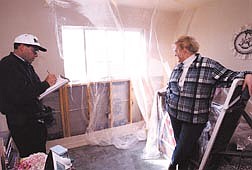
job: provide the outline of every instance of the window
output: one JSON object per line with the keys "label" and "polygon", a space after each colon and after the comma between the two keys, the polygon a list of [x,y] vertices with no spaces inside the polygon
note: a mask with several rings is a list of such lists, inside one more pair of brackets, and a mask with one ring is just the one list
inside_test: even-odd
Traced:
{"label": "window", "polygon": [[62,26],[62,45],[63,49],[64,61],[65,76],[74,82],[75,81],[79,81],[84,82],[98,80],[117,79],[130,78],[132,74],[141,74],[143,71],[145,65],[144,61],[145,55],[145,42],[143,37],[143,31],[135,30],[131,30],[121,31],[105,29],[89,29],[84,27]]}

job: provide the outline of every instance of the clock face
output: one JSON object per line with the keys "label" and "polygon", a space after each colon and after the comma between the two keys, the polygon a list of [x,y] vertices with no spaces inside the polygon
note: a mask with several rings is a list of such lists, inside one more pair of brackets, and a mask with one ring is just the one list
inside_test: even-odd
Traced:
{"label": "clock face", "polygon": [[248,30],[242,31],[235,37],[234,42],[234,47],[237,52],[241,54],[251,54],[252,52],[252,30],[250,29],[246,29]]}

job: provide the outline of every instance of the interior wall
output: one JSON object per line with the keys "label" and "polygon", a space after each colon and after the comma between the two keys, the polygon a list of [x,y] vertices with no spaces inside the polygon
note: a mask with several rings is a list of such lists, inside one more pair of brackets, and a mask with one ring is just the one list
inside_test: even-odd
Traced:
{"label": "interior wall", "polygon": [[46,75],[48,70],[53,73],[59,74],[63,74],[63,60],[59,56],[57,49],[57,42],[55,36],[55,28],[54,19],[51,11],[46,4],[44,0],[32,1],[34,0],[22,0],[24,1],[14,0],[11,1],[7,0],[2,0],[0,8],[0,21],[1,25],[0,36],[1,38],[0,55],[1,58],[9,54],[10,51],[13,51],[13,44],[14,38],[20,34],[25,33],[30,33],[36,35],[43,46],[47,48],[48,51],[46,53],[40,52],[39,57],[35,60],[33,64],[38,73],[42,80],[44,79]]}
{"label": "interior wall", "polygon": [[[58,6],[57,5],[53,8],[43,0],[37,0],[36,2],[33,0],[2,0],[0,8],[0,21],[1,25],[0,34],[1,39],[0,54],[0,59],[13,51],[13,41],[16,36],[23,33],[30,33],[37,36],[42,46],[46,47],[48,51],[46,53],[40,52],[38,58],[33,63],[34,68],[42,80],[47,76],[47,70],[57,75],[62,74],[64,75],[64,61],[61,55],[60,29],[61,25],[79,25],[91,27],[93,26],[100,27],[116,27],[120,26],[132,28],[139,28],[144,29],[146,35],[147,45],[149,48],[152,60],[148,62],[149,66],[148,74],[151,76],[162,76],[164,72],[164,68],[161,62],[165,61],[169,68],[170,63],[175,63],[175,57],[169,58],[171,51],[170,46],[173,40],[174,34],[179,17],[178,13],[171,12],[167,12],[157,9],[152,9],[134,8],[126,6],[117,6],[117,9],[111,9],[115,11],[115,17],[117,17],[117,22],[115,22],[114,18],[108,17],[101,12],[96,4],[93,10],[97,12],[97,16],[88,17],[90,11],[82,11],[82,8],[76,3],[72,3],[70,7]],[[157,88],[163,85],[163,80],[160,81]],[[105,24],[100,24],[100,20],[106,20]]]}
{"label": "interior wall", "polygon": [[165,87],[171,70],[177,62],[177,58],[174,56],[172,48],[172,44],[174,40],[175,34],[180,16],[178,12],[173,12],[157,11],[156,16],[155,14],[156,19],[152,19],[156,22],[154,23],[153,24],[152,31],[149,32],[152,34],[150,42],[151,42],[151,47],[152,52],[150,53],[154,56],[148,61],[149,63],[149,74],[153,77],[160,77],[160,75],[163,75],[162,80],[158,79],[156,80],[155,85],[158,87],[153,89],[160,89],[160,87]]}
{"label": "interior wall", "polygon": [[233,40],[235,35],[239,33],[239,32],[243,26],[252,24],[252,0],[216,0],[208,3],[198,8],[185,11],[181,16],[180,25],[179,24],[177,35],[186,33],[195,37],[199,40],[200,46],[200,53],[204,55],[214,59],[218,61],[227,67],[236,70],[252,70],[251,66],[252,64],[252,59],[243,60],[235,56],[233,48]]}
{"label": "interior wall", "polygon": [[[91,21],[82,12],[80,7],[72,5],[71,8],[66,8],[58,7],[54,9],[49,7],[45,0],[38,0],[35,2],[32,0],[21,0],[23,1],[15,0],[10,1],[8,0],[2,0],[0,8],[0,20],[1,26],[0,35],[1,39],[0,54],[0,58],[1,58],[9,54],[9,52],[13,50],[13,41],[16,36],[23,33],[30,33],[36,35],[39,39],[40,43],[49,50],[45,53],[40,52],[39,57],[35,60],[33,64],[37,72],[42,80],[46,75],[48,70],[53,73],[58,74],[64,74],[63,60],[60,56],[60,49],[58,48],[60,44],[57,33],[60,33],[59,23],[60,24],[92,26],[97,23],[93,20]],[[178,15],[177,13],[159,11],[156,9],[152,9],[146,10],[146,9],[118,6],[121,22],[120,25],[126,27],[144,28],[148,37],[152,36],[148,43],[154,43],[159,42],[159,46],[148,44],[148,45],[152,46],[153,53],[159,61],[161,55],[164,60],[169,60],[169,62],[174,62],[174,58],[171,59],[166,55],[171,53],[170,46],[173,39],[173,34],[177,25]],[[118,26],[113,22],[106,22],[107,25],[94,25],[100,27],[111,26]],[[153,73],[157,72],[157,69],[152,69]],[[154,16],[155,21],[151,20]],[[94,18],[98,20],[102,18]],[[110,18],[103,18],[108,20]]]}
{"label": "interior wall", "polygon": [[[135,9],[127,7],[120,7],[120,14],[122,21],[122,25],[130,27],[141,27],[147,29],[147,33],[158,35],[151,40],[159,42],[158,52],[155,48],[154,52],[157,58],[163,57],[163,61],[168,61],[174,65],[176,59],[173,55],[170,46],[174,39],[174,34],[177,36],[184,34],[190,34],[196,37],[199,41],[201,45],[200,52],[203,54],[218,60],[227,66],[239,70],[248,69],[252,62],[252,60],[241,60],[234,57],[232,44],[234,35],[239,31],[241,27],[247,24],[251,24],[252,14],[251,10],[252,4],[251,0],[222,0],[212,1],[196,9],[186,10],[180,13],[180,20],[176,14],[170,12],[162,13],[159,11],[139,9]],[[0,8],[0,20],[1,26],[0,35],[1,39],[0,54],[0,58],[8,54],[13,48],[13,41],[16,36],[22,33],[31,33],[37,35],[42,45],[47,46],[48,52],[44,53],[40,53],[40,57],[34,62],[34,66],[41,78],[44,78],[47,70],[59,74],[64,74],[63,60],[60,56],[58,48],[58,40],[56,34],[57,30],[55,22],[55,9],[50,8],[44,0],[38,0],[35,2],[32,0],[11,0],[2,0]],[[88,26],[92,26],[91,22],[81,14],[81,10],[61,8],[60,10],[57,10],[59,16],[65,16],[58,19],[58,22],[72,25],[79,24],[83,24]],[[155,17],[161,16],[154,24],[149,18],[156,13]],[[152,67],[153,74],[158,71],[157,67]],[[149,30],[152,23],[154,31]],[[73,8],[78,8],[78,6],[73,6]]]}
{"label": "interior wall", "polygon": [[[0,59],[10,53],[13,49],[13,42],[15,37],[22,33],[30,33],[37,35],[42,45],[48,48],[48,52],[39,54],[40,56],[35,60],[33,64],[41,79],[44,79],[48,70],[53,73],[58,74],[64,74],[64,61],[61,55],[60,50],[59,28],[60,24],[93,26],[93,25],[102,27],[111,26],[118,26],[142,28],[146,31],[147,43],[152,56],[150,61],[148,62],[149,66],[148,74],[153,77],[165,74],[166,80],[156,80],[161,82],[161,86],[165,86],[169,73],[169,69],[175,65],[176,61],[170,45],[179,35],[188,34],[197,38],[201,45],[200,50],[201,54],[210,57],[219,61],[224,65],[235,70],[251,70],[252,60],[242,60],[234,56],[232,43],[235,34],[239,32],[241,27],[251,23],[252,15],[252,0],[221,0],[211,1],[201,7],[185,10],[181,12],[166,12],[161,10],[155,9],[131,8],[133,7],[119,6],[115,11],[115,17],[119,17],[118,23],[112,22],[113,18],[101,18],[101,13],[98,17],[87,18],[87,13],[84,14],[78,4],[74,5],[69,8],[60,7],[52,8],[47,4],[45,0],[13,0],[1,0],[0,13],[0,21],[1,25],[0,34],[1,41],[0,50]],[[97,24],[100,19],[108,20],[107,24],[101,25]],[[99,11],[97,4],[93,9]]]}

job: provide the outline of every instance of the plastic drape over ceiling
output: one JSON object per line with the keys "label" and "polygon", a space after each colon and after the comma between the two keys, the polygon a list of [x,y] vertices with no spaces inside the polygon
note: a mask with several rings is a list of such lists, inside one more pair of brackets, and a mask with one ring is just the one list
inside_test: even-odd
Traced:
{"label": "plastic drape over ceiling", "polygon": [[[155,7],[153,8],[141,8],[125,6],[116,3],[116,1],[102,0],[74,0],[70,1],[64,0],[46,0],[47,3],[51,9],[55,22],[55,27],[58,43],[58,49],[62,58],[66,62],[62,41],[62,28],[65,26],[75,27],[74,26],[92,29],[102,29],[100,28],[110,29],[123,32],[125,30],[140,30],[143,36],[144,42],[144,47],[145,51],[138,56],[140,59],[136,58],[125,63],[127,72],[129,72],[130,87],[132,87],[133,94],[131,95],[133,102],[133,123],[135,111],[140,113],[145,123],[143,128],[133,134],[122,139],[116,139],[113,141],[97,141],[94,139],[90,139],[90,143],[103,145],[104,144],[114,144],[120,148],[126,148],[135,142],[146,138],[146,129],[149,131],[150,122],[153,100],[157,90],[165,87],[170,68],[176,62],[171,53],[171,42],[173,39],[173,35],[168,32],[174,28],[168,28],[169,23],[169,19],[166,18],[166,12]],[[87,82],[89,85],[90,98],[92,98],[91,113],[87,115],[84,108],[81,116],[87,127],[86,132],[89,133],[106,127],[106,125],[98,125],[102,124],[100,120],[107,116],[108,118],[109,110],[101,106],[110,104],[104,102],[102,97],[112,95],[107,91],[111,90],[111,81],[112,83],[112,87],[116,86],[114,94],[117,93],[122,93],[128,89],[128,86],[117,89],[116,82],[119,81],[109,76],[98,80]],[[73,87],[70,91],[73,101],[75,100],[73,94]],[[156,141],[157,133],[152,133],[156,136],[151,137]],[[169,65],[167,59],[169,55],[171,59]],[[85,94],[79,96],[85,100]],[[72,52],[74,58],[74,48]],[[177,17],[176,12],[173,16]],[[80,107],[85,108],[84,104]],[[82,93],[83,89],[78,92]],[[68,42],[73,44],[76,42]],[[130,52],[134,55],[134,51]],[[101,115],[104,111],[105,115]],[[107,84],[103,82],[110,82]],[[92,67],[96,67],[94,64]]]}

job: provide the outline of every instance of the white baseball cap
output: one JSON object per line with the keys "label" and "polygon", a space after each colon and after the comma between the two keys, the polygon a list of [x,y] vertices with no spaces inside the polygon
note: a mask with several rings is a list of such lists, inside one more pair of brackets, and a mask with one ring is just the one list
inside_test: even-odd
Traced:
{"label": "white baseball cap", "polygon": [[39,44],[38,39],[36,36],[29,34],[22,34],[18,36],[17,36],[14,41],[14,43],[17,43],[30,45],[38,47],[40,51],[46,52],[48,50],[45,48],[40,46],[40,42]]}

